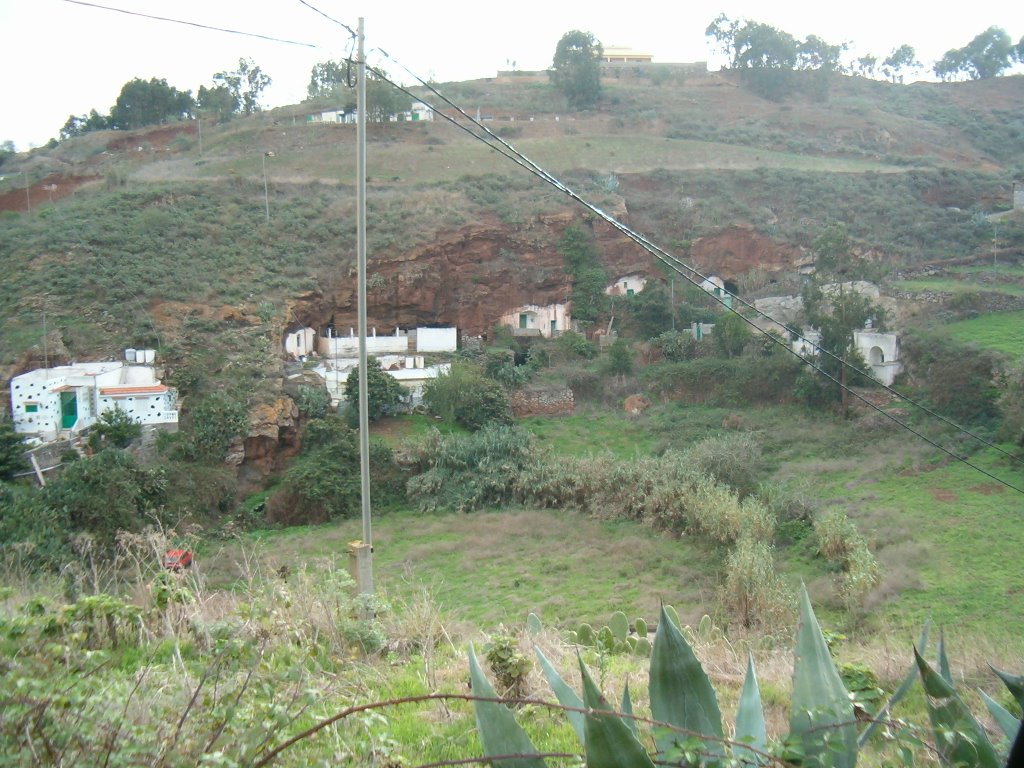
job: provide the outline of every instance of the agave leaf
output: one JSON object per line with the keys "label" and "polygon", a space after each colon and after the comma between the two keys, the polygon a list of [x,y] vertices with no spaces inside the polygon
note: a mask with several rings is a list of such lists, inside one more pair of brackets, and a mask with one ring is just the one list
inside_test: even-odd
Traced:
{"label": "agave leaf", "polygon": [[854,768],[857,756],[857,737],[852,703],[833,662],[810,603],[806,588],[802,586],[800,600],[800,622],[795,653],[792,700],[790,718],[790,733],[801,742],[808,764],[812,765],[826,761],[836,768]]}
{"label": "agave leaf", "polygon": [[[564,706],[579,709],[584,707],[583,701],[578,695],[564,680],[538,647],[534,646],[535,653],[541,666],[542,671],[559,703]],[[585,745],[584,716],[582,712],[567,710],[565,713],[581,744]]]}
{"label": "agave leaf", "polygon": [[948,658],[945,650],[944,639],[944,633],[940,628],[940,634],[938,648],[938,672],[945,681],[952,687],[953,682],[950,670]]}
{"label": "agave leaf", "polygon": [[608,713],[600,714],[590,712],[585,717],[585,743],[586,763],[588,768],[654,768],[654,764],[644,748],[622,718],[613,713],[605,697],[601,694],[581,659],[580,663],[585,705],[588,709],[604,710]]}
{"label": "agave leaf", "polygon": [[749,746],[733,746],[733,756],[743,764],[762,764],[764,757],[753,750],[764,751],[767,739],[762,703],[752,657],[748,652],[748,665],[736,715],[735,740]]}
{"label": "agave leaf", "polygon": [[[620,711],[625,715],[633,716],[633,711],[629,688],[628,679],[624,689]],[[631,717],[625,717],[623,720],[633,733],[634,736],[638,738],[638,730],[636,721]]]}
{"label": "agave leaf", "polygon": [[527,616],[526,628],[530,635],[536,635],[542,630],[542,624],[540,618],[535,613],[531,612]]}
{"label": "agave leaf", "polygon": [[1001,764],[989,739],[952,686],[941,674],[932,669],[915,649],[914,654],[926,695],[930,720],[935,734],[936,747],[945,762],[955,765],[969,765],[981,768],[998,768]]}
{"label": "agave leaf", "polygon": [[[514,755],[528,755],[538,753],[529,738],[516,721],[512,713],[505,705],[495,702],[473,701],[478,733],[485,756]],[[488,698],[496,698],[496,693],[479,666],[471,643],[469,653],[471,688],[473,695]],[[545,764],[541,757],[523,757],[500,761],[501,768],[544,768]]]}
{"label": "agave leaf", "polygon": [[993,672],[1001,679],[1023,710],[1024,708],[1024,676],[1020,675],[1012,675],[992,667]]}
{"label": "agave leaf", "polygon": [[1016,718],[1005,708],[986,694],[984,691],[979,689],[979,692],[985,704],[996,723],[1011,742],[1014,740],[1021,726],[1021,721]]}
{"label": "agave leaf", "polygon": [[[723,755],[721,716],[715,692],[709,680],[678,627],[672,620],[663,606],[651,654],[649,689],[652,715],[656,719],[684,729],[694,734],[714,737],[705,744],[706,751],[716,755]],[[667,752],[679,738],[678,734],[664,733],[655,738],[659,754]]]}
{"label": "agave leaf", "polygon": [[663,605],[662,610],[663,614],[666,614],[676,627],[681,629],[681,624],[677,612],[673,606],[669,605]]}
{"label": "agave leaf", "polygon": [[[858,738],[858,747],[863,747],[873,734],[879,725],[887,720],[893,708],[904,696],[918,677],[918,671],[916,663],[912,661],[907,673],[900,685],[883,707],[879,711]],[[930,622],[926,621],[924,625],[916,647],[920,649],[922,655],[926,652],[928,641]]]}

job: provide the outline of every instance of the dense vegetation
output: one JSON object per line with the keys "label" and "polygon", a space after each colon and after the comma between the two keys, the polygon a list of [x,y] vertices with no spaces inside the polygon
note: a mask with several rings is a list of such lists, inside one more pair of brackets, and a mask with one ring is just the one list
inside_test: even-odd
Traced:
{"label": "dense vegetation", "polygon": [[[621,205],[633,226],[681,256],[730,227],[745,228],[818,261],[818,278],[755,270],[736,276],[744,295],[804,287],[804,321],[824,331],[823,348],[850,361],[851,330],[884,314],[860,295],[823,293],[825,281],[867,277],[927,309],[899,317],[906,372],[895,389],[994,444],[986,445],[852,373],[846,381],[883,405],[839,407],[839,388],[739,318],[654,270],[644,292],[611,300],[592,217],[572,218],[562,197],[438,125],[378,129],[370,199],[369,249],[382,259],[449,239],[480,223],[525,250],[554,252],[578,318],[618,334],[611,344],[570,331],[549,342],[491,328],[483,350],[464,349],[426,389],[420,414],[388,415],[402,394],[377,366],[368,389],[377,410],[370,458],[381,589],[395,604],[356,601],[335,556],[359,535],[358,436],[320,388],[285,381],[278,344],[298,298],[323,308],[352,275],[355,211],[343,133],[272,122],[301,113],[242,117],[208,132],[203,157],[184,132],[160,154],[119,155],[100,130],[45,151],[101,177],[74,196],[0,219],[0,251],[12,279],[0,283],[0,362],[11,372],[44,357],[118,357],[122,347],[155,347],[183,401],[180,430],[143,449],[135,425],[109,415],[82,456],[70,453],[44,488],[30,487],[16,434],[0,422],[0,657],[4,672],[0,736],[22,763],[257,764],[291,737],[337,713],[346,715],[282,752],[281,762],[374,765],[452,761],[494,750],[473,732],[470,704],[455,699],[378,709],[372,703],[465,688],[464,640],[476,641],[502,691],[548,697],[528,659],[533,642],[566,671],[574,644],[603,689],[629,687],[633,711],[661,719],[637,626],[669,621],[658,603],[676,604],[680,633],[709,671],[723,709],[755,698],[739,686],[753,654],[772,758],[793,761],[822,751],[816,738],[785,739],[800,711],[816,703],[791,684],[784,652],[802,610],[801,645],[814,644],[820,679],[831,664],[866,713],[900,688],[919,626],[932,614],[966,654],[958,676],[994,701],[965,699],[935,737],[922,724],[951,677],[943,650],[887,735],[862,747],[868,760],[922,762],[963,757],[966,740],[996,754],[1020,705],[982,666],[1012,666],[1024,651],[1012,628],[1021,608],[1019,508],[1020,470],[1024,413],[1019,325],[1024,229],[1011,217],[994,226],[984,215],[1005,208],[1024,140],[1014,77],[989,84],[992,104],[963,87],[896,85],[832,76],[827,110],[802,88],[777,105],[730,90],[743,108],[726,115],[711,108],[720,89],[669,77],[605,82],[592,112],[572,121],[509,121],[500,128],[608,211]],[[261,470],[224,465],[243,450],[255,408],[292,398],[295,440]],[[550,83],[508,88],[484,82],[457,85],[453,93],[547,118],[563,104]],[[530,704],[516,714],[537,745],[569,756],[585,751],[559,713]],[[516,396],[570,389],[573,416],[513,418]],[[198,566],[187,574],[162,567],[168,547],[193,548]],[[635,749],[620,719],[590,714],[590,723]],[[277,179],[264,187],[259,158],[273,138]],[[803,581],[828,632],[808,641],[809,611]],[[690,764],[714,746],[685,739],[677,746]],[[592,630],[619,608],[641,619]],[[675,749],[657,732],[640,736],[664,755]],[[703,340],[684,332],[693,321],[716,325]],[[842,759],[849,760],[851,724],[841,722]],[[380,323],[391,322],[388,291],[381,289]],[[912,439],[893,419],[912,425],[934,444]],[[793,130],[813,113],[821,129]],[[627,395],[640,395],[635,412],[622,412]],[[991,473],[987,479],[951,453]]]}

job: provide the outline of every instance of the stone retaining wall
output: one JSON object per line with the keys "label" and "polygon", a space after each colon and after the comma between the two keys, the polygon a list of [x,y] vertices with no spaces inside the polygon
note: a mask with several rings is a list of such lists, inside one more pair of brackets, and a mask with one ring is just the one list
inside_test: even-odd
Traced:
{"label": "stone retaining wall", "polygon": [[572,414],[574,410],[574,398],[572,390],[567,387],[538,390],[521,390],[514,393],[511,398],[511,405],[513,413],[516,417],[543,415],[547,416]]}

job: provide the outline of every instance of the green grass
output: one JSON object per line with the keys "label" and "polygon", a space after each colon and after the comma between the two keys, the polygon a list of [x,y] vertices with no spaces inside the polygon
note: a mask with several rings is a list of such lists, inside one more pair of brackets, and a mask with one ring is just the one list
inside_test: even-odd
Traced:
{"label": "green grass", "polygon": [[995,313],[948,324],[945,327],[954,338],[963,342],[972,342],[982,347],[996,350],[1005,354],[1012,360],[1018,361],[1024,358],[1024,310],[1015,312]]}
{"label": "green grass", "polygon": [[1013,283],[982,283],[964,280],[946,279],[917,279],[911,280],[894,281],[891,286],[897,290],[911,292],[937,292],[957,294],[972,293],[997,293],[1015,296],[1024,296],[1024,286]]}
{"label": "green grass", "polygon": [[[379,515],[373,523],[375,585],[395,600],[406,601],[424,587],[446,614],[492,631],[500,624],[521,624],[531,610],[552,625],[573,626],[582,621],[604,624],[616,609],[655,620],[660,600],[675,605],[682,616],[695,620],[706,610],[712,610],[718,569],[722,559],[716,549],[692,540],[673,540],[645,527],[622,521],[601,521],[558,510],[519,510],[453,514],[424,515],[408,512]],[[347,542],[361,537],[361,522],[349,519],[336,525],[259,532],[249,540],[274,563],[296,563],[324,555],[344,554]],[[220,553],[210,554],[204,569],[215,584],[228,584],[236,575],[234,563],[242,555],[238,544],[230,544]]]}

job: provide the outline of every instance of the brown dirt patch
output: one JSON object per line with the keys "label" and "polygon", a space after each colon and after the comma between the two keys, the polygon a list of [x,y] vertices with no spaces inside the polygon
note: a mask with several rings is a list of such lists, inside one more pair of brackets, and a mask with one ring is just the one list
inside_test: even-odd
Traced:
{"label": "brown dirt patch", "polygon": [[8,174],[23,185],[0,194],[0,210],[25,212],[30,204],[32,209],[44,204],[72,195],[82,185],[100,179],[98,175],[76,175],[57,173],[51,174],[30,184],[27,198],[23,180],[18,173]]}
{"label": "brown dirt patch", "polygon": [[197,128],[194,122],[190,121],[168,126],[162,126],[148,130],[141,130],[124,135],[120,135],[108,142],[107,149],[112,152],[120,152],[134,150],[142,146],[155,150],[166,150],[173,139],[180,135],[193,135],[197,133]]}
{"label": "brown dirt patch", "polygon": [[931,489],[930,493],[936,501],[951,503],[956,501],[957,497],[954,492],[944,489]]}
{"label": "brown dirt patch", "polygon": [[1005,489],[1002,485],[995,483],[986,483],[969,488],[970,491],[976,493],[986,496],[992,495],[994,493],[1003,493]]}

